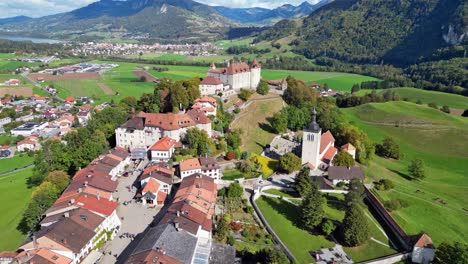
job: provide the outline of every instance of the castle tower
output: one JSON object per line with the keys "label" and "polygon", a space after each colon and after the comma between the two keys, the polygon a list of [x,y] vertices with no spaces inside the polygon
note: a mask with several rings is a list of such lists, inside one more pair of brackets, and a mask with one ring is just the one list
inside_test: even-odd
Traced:
{"label": "castle tower", "polygon": [[250,66],[250,88],[252,89],[256,89],[260,81],[261,77],[261,64],[257,62],[258,61],[254,58]]}
{"label": "castle tower", "polygon": [[319,153],[320,149],[321,131],[321,127],[317,124],[316,119],[316,113],[315,108],[312,112],[312,120],[303,131],[302,154],[302,164],[305,164],[309,162],[316,168],[318,168],[320,164]]}

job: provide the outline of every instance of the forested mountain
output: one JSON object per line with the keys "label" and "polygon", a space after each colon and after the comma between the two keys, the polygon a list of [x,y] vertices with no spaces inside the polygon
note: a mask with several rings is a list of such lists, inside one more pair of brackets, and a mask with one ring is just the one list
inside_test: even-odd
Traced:
{"label": "forested mountain", "polygon": [[324,56],[350,62],[380,63],[387,62],[395,64],[406,65],[417,62],[422,57],[428,57],[441,48],[459,45],[466,45],[468,41],[468,2],[463,0],[336,0],[313,13],[305,19],[302,27],[299,31],[300,40],[296,42],[296,50],[309,58]]}
{"label": "forested mountain", "polygon": [[4,24],[0,29],[7,29],[11,31],[42,33],[49,36],[66,37],[71,35],[78,36],[91,32],[112,33],[117,32],[125,36],[171,40],[208,39],[221,36],[229,26],[237,26],[232,21],[224,17],[211,7],[191,0],[132,0],[124,1],[102,0],[79,9],[66,13],[48,16],[30,20],[22,23]]}
{"label": "forested mountain", "polygon": [[14,17],[4,18],[0,18],[0,25],[10,23],[23,22],[32,19],[31,17],[25,16],[16,16]]}
{"label": "forested mountain", "polygon": [[282,19],[306,16],[310,14],[317,9],[328,3],[332,2],[334,0],[323,0],[316,4],[313,5],[306,1],[297,6],[289,4],[285,4],[279,7],[273,9],[259,8],[258,7],[252,8],[232,8],[221,6],[212,7],[228,18],[243,23],[268,24]]}

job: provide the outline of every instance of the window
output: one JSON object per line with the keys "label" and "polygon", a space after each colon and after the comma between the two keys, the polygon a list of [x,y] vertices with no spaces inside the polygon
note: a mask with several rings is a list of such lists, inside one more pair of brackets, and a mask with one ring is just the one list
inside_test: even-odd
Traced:
{"label": "window", "polygon": [[314,141],[314,135],[312,134],[308,134],[307,137],[307,141]]}

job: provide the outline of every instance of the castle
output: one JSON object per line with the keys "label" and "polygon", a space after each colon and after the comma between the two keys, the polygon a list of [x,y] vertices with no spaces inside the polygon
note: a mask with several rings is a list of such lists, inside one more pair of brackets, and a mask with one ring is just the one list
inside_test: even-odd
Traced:
{"label": "castle", "polygon": [[201,82],[199,87],[202,96],[228,92],[231,91],[235,93],[239,91],[242,88],[256,89],[261,79],[261,64],[254,59],[250,65],[244,62],[238,62],[228,63],[226,68],[216,68],[215,64],[211,63],[210,67],[207,73],[207,77]]}

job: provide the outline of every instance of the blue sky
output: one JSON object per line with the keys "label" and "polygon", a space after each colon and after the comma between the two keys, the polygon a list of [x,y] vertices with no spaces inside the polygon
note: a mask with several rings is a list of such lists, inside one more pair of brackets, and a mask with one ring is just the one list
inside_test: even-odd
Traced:
{"label": "blue sky", "polygon": [[[98,0],[0,0],[0,18],[11,17],[21,15],[36,17],[70,11],[77,8],[85,6]],[[299,4],[305,0],[194,0],[199,2],[211,5],[221,5],[229,7],[250,7],[257,6],[269,8],[274,8],[287,3],[295,5]],[[308,2],[313,3],[319,2],[319,0],[308,0]]]}

